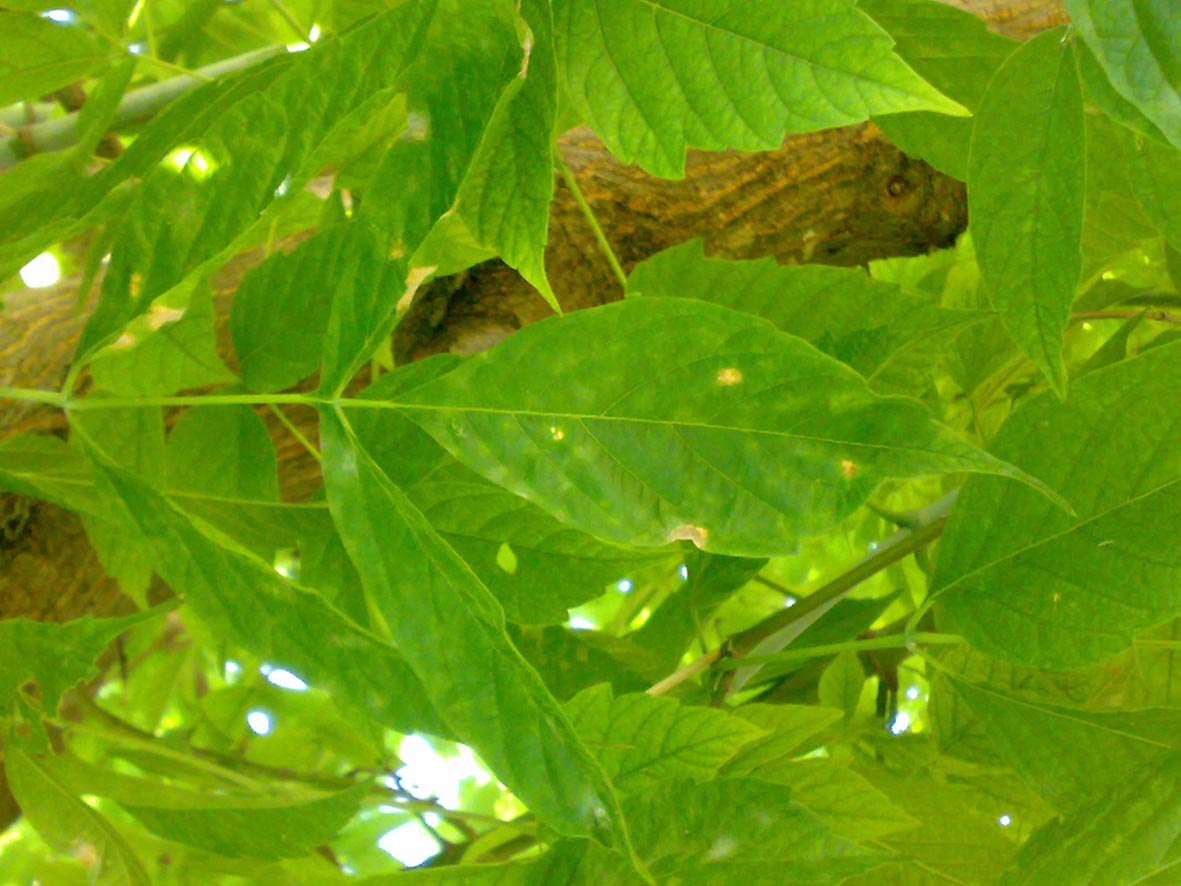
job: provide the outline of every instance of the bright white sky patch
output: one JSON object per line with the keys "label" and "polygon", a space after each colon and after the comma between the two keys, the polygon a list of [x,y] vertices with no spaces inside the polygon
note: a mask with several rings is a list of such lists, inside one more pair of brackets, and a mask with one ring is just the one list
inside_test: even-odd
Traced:
{"label": "bright white sky patch", "polygon": [[44,11],[40,15],[45,18],[59,24],[69,24],[76,20],[76,15],[71,10],[65,9],[57,8]]}
{"label": "bright white sky patch", "polygon": [[681,564],[678,571],[679,576],[683,580],[688,580],[688,568],[686,564]]}
{"label": "bright white sky patch", "polygon": [[1012,820],[1010,814],[1002,814],[998,819],[998,824],[1003,827],[1008,827],[1012,824]]}
{"label": "bright white sky patch", "polygon": [[593,630],[595,627],[595,623],[581,616],[574,616],[570,618],[568,623],[570,628],[574,630]]}
{"label": "bright white sky patch", "polygon": [[407,867],[416,867],[435,855],[441,848],[438,843],[419,822],[408,822],[385,833],[377,842],[377,846]]}
{"label": "bright white sky patch", "polygon": [[255,709],[248,712],[246,718],[247,724],[251,731],[260,736],[267,735],[272,731],[273,725],[272,718],[267,712],[260,709]]}
{"label": "bright white sky patch", "polygon": [[23,266],[19,273],[23,282],[27,287],[36,288],[51,286],[60,280],[61,274],[59,263],[55,256],[45,251]]}
{"label": "bright white sky patch", "polygon": [[620,592],[625,594],[630,592],[633,588],[633,582],[627,578],[623,578],[617,582],[617,587]]}
{"label": "bright white sky patch", "polygon": [[272,685],[294,691],[304,691],[308,688],[308,684],[295,674],[287,670],[264,664],[260,667],[260,671]]}
{"label": "bright white sky patch", "polygon": [[396,772],[401,786],[412,795],[420,799],[435,797],[439,804],[447,808],[459,808],[461,784],[465,779],[472,778],[479,784],[487,784],[491,779],[490,773],[479,764],[471,750],[461,744],[455,756],[442,757],[427,740],[417,735],[409,735],[404,738],[399,747],[398,754],[404,765]]}
{"label": "bright white sky patch", "polygon": [[911,719],[909,714],[904,711],[900,711],[896,716],[890,726],[890,732],[895,735],[899,735],[906,732],[909,728],[911,724]]}
{"label": "bright white sky patch", "polygon": [[906,691],[906,697],[911,700],[917,700],[920,695],[920,691],[917,687],[911,686]]}

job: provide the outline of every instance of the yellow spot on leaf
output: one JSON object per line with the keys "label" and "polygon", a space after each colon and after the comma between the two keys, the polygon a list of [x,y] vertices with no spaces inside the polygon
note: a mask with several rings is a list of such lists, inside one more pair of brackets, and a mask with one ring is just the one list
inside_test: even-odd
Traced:
{"label": "yellow spot on leaf", "polygon": [[560,427],[552,426],[548,429],[553,440],[560,442],[565,438],[565,433]]}
{"label": "yellow spot on leaf", "polygon": [[396,310],[399,315],[403,314],[410,308],[417,290],[428,277],[436,270],[438,266],[412,267],[407,275],[406,288],[404,293],[397,303]]}
{"label": "yellow spot on leaf", "polygon": [[183,317],[185,312],[184,308],[174,308],[159,304],[153,304],[146,315],[146,323],[151,330],[158,330],[164,326],[177,321]]}
{"label": "yellow spot on leaf", "polygon": [[739,369],[730,367],[719,370],[716,377],[718,385],[727,386],[731,386],[739,384],[743,381],[743,375]]}
{"label": "yellow spot on leaf", "polygon": [[853,479],[861,470],[860,466],[850,460],[845,459],[841,461],[840,466],[842,475],[847,479]]}
{"label": "yellow spot on leaf", "polygon": [[690,540],[697,548],[704,548],[708,538],[708,531],[703,527],[696,526],[691,524],[682,524],[671,531],[667,538],[668,542],[683,540]]}
{"label": "yellow spot on leaf", "polygon": [[506,573],[511,575],[516,573],[518,566],[518,561],[515,553],[507,542],[501,544],[497,552],[496,561],[499,568]]}

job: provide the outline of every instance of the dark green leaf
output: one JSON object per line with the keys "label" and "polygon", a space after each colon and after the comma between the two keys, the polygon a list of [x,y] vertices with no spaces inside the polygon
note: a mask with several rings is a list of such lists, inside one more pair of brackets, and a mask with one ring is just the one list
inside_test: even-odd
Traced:
{"label": "dark green leaf", "polygon": [[502,259],[538,289],[556,311],[559,307],[545,275],[544,254],[548,235],[549,207],[553,194],[554,141],[557,107],[557,75],[554,54],[551,0],[526,0],[519,9],[529,29],[519,74],[503,91],[488,121],[456,197],[454,220],[461,222],[477,243],[495,250]]}
{"label": "dark green leaf", "polygon": [[405,655],[449,725],[460,739],[476,748],[501,779],[546,822],[564,834],[595,837],[626,852],[628,840],[615,795],[601,769],[578,739],[556,702],[504,633],[502,610],[479,580],[357,443],[336,413],[324,410],[320,419],[328,500],[344,544],[363,581],[373,616]]}
{"label": "dark green leaf", "polygon": [[276,199],[289,191],[295,196],[316,171],[317,151],[340,121],[375,93],[397,83],[412,60],[434,7],[430,0],[415,0],[367,22],[347,37],[318,44],[263,89],[249,93],[222,110],[203,130],[190,132],[187,147],[192,153],[183,171],[161,164],[146,176],[121,227],[104,281],[102,301],[90,320],[78,348],[83,356],[116,337],[131,319],[145,313],[158,297],[174,288],[166,309],[182,310],[187,302],[186,290],[233,253],[236,242]]}
{"label": "dark green leaf", "polygon": [[[856,508],[884,477],[973,469],[1015,475],[1012,469],[968,445],[931,421],[916,400],[876,397],[852,370],[755,317],[689,299],[634,299],[534,324],[437,380],[404,394],[393,403],[474,470],[540,504],[563,521],[619,543],[657,546],[684,538],[709,551],[751,557],[791,551],[799,536],[823,531]],[[546,384],[538,384],[537,366],[546,366]]]}
{"label": "dark green leaf", "polygon": [[1042,33],[1015,51],[998,70],[981,102],[975,119],[968,176],[969,212],[984,286],[1008,332],[1043,372],[1060,395],[1065,393],[1066,380],[1062,354],[1062,339],[1081,272],[1081,248],[1085,173],[1083,102],[1072,49],[1063,29]]}
{"label": "dark green leaf", "polygon": [[1022,488],[971,478],[962,492],[943,537],[932,585],[944,610],[973,645],[1007,659],[1043,667],[1064,667],[1091,662],[1127,647],[1134,633],[1181,613],[1181,555],[1173,541],[1181,531],[1181,429],[1172,406],[1181,394],[1181,348],[1176,343],[1153,349],[1132,360],[1089,373],[1076,382],[1078,390],[1064,403],[1043,395],[1029,401],[1011,417],[994,440],[993,451],[1041,477],[1072,503],[1078,516],[1068,515]]}
{"label": "dark green leaf", "polygon": [[168,488],[175,492],[188,492],[210,497],[249,499],[278,502],[277,462],[274,447],[265,425],[251,408],[244,406],[202,406],[186,411],[172,429],[168,441]]}
{"label": "dark green leaf", "polygon": [[[461,464],[405,416],[389,410],[358,410],[351,419],[359,439],[381,469],[397,484],[498,599],[510,621],[525,624],[566,623],[569,609],[601,595],[608,586],[659,563],[674,569],[680,553],[667,550],[635,550],[608,544],[589,534],[564,526],[531,502],[489,482]],[[426,364],[413,364],[384,377],[365,391],[363,397],[377,400],[393,398],[426,380]],[[434,365],[443,372],[455,365],[442,358]],[[513,569],[506,568],[509,555]]]}
{"label": "dark green leaf", "polygon": [[291,668],[310,683],[330,689],[340,703],[389,727],[408,732],[418,730],[446,735],[448,731],[424,694],[422,686],[400,656],[389,644],[347,619],[312,592],[286,580],[268,564],[242,551],[228,549],[209,539],[162,497],[126,472],[98,461],[95,468],[100,487],[113,493],[112,507],[123,510],[122,518],[132,522],[152,547],[154,568],[221,639],[254,652],[262,660]]}

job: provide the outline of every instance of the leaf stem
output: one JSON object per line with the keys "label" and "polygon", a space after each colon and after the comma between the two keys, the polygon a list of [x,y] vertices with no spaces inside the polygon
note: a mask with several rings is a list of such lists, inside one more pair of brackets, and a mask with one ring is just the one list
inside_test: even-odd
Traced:
{"label": "leaf stem", "polygon": [[964,642],[959,635],[924,632],[911,634],[902,633],[885,636],[793,649],[771,655],[751,656],[741,659],[731,659],[718,662],[715,667],[721,670],[732,670],[749,665],[761,665],[787,663],[849,652],[858,652],[887,649],[910,648],[918,644],[935,645],[954,645]]}
{"label": "leaf stem", "polygon": [[267,404],[268,407],[297,442],[301,444],[317,462],[322,462],[322,456],[319,450],[286,415],[278,405],[272,402]]}
{"label": "leaf stem", "polygon": [[0,400],[11,400],[41,403],[64,408],[68,399],[61,392],[24,388],[19,388],[0,386]]}
{"label": "leaf stem", "polygon": [[724,649],[718,647],[707,652],[647,689],[646,693],[652,696],[658,696],[666,693],[708,668],[721,658]]}
{"label": "leaf stem", "polygon": [[556,165],[563,180],[571,192],[579,208],[591,229],[615,276],[622,288],[626,291],[627,283],[627,275],[593,212],[574,175],[561,159],[557,157]]}

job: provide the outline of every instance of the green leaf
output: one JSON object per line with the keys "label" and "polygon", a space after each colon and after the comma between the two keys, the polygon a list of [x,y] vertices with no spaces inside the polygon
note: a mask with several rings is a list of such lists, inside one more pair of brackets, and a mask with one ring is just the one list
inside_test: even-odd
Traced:
{"label": "green leaf", "polygon": [[873,840],[898,831],[918,827],[920,822],[908,815],[887,796],[854,770],[831,760],[809,759],[787,762],[769,771],[761,771],[757,778],[792,788],[792,799],[826,822],[835,832],[852,840]]}
{"label": "green leaf", "polygon": [[524,56],[518,76],[505,88],[493,110],[457,194],[453,219],[464,225],[476,242],[495,251],[537,289],[555,310],[561,312],[545,274],[545,246],[548,238],[549,210],[554,188],[554,142],[557,108],[557,75],[554,54],[551,0],[525,0],[519,11],[530,29],[523,46]]}
{"label": "green leaf", "polygon": [[[148,174],[174,148],[200,135],[217,116],[256,90],[265,90],[276,78],[294,64],[302,62],[298,55],[283,53],[277,58],[262,59],[276,51],[270,49],[261,54],[258,64],[234,76],[223,77],[172,102],[140,133],[117,162],[91,176],[85,176],[74,154],[70,163],[42,189],[17,195],[20,199],[0,201],[0,276],[6,276],[48,246],[93,225],[121,217],[131,203],[137,180]],[[6,190],[16,170],[38,160],[30,157],[5,174]]]}
{"label": "green leaf", "polygon": [[1176,343],[1153,349],[1132,360],[1089,373],[1078,380],[1071,397],[1062,403],[1043,395],[1028,401],[1007,421],[993,441],[993,452],[1040,476],[1074,505],[1077,516],[1068,515],[1019,487],[972,478],[962,490],[942,540],[931,591],[939,594],[939,606],[973,645],[1000,657],[1037,666],[1059,668],[1092,662],[1129,646],[1133,634],[1181,613],[1181,555],[1172,541],[1181,533],[1181,429],[1170,406],[1181,393],[1181,347]]}
{"label": "green leaf", "polygon": [[804,338],[824,352],[850,365],[878,388],[924,387],[911,379],[930,375],[933,359],[962,329],[990,318],[984,313],[942,307],[930,300],[908,294],[899,286],[868,277],[862,269],[828,267],[820,265],[780,266],[772,259],[733,261],[703,258],[702,240],[695,240],[662,252],[640,263],[629,276],[627,295],[686,297],[712,302],[767,319],[783,331]]}
{"label": "green leaf", "polygon": [[168,440],[168,488],[175,492],[190,492],[212,497],[247,499],[278,502],[279,493],[276,456],[273,443],[264,423],[251,408],[244,406],[199,406],[186,411],[173,427]]}
{"label": "green leaf", "polygon": [[955,680],[954,687],[984,724],[1002,758],[1016,770],[1028,784],[1058,810],[1069,814],[1095,797],[1112,793],[1145,770],[1158,766],[1181,742],[1181,737],[1176,736],[1177,712],[1171,709],[1109,710],[1061,705],[1011,693],[987,685]]}
{"label": "green leaf", "polygon": [[225,856],[269,860],[305,855],[330,842],[355,813],[373,786],[363,783],[334,793],[314,794],[307,791],[276,796],[240,795],[199,791],[136,777],[95,766],[69,754],[41,759],[41,767],[55,780],[79,794],[92,794],[113,799],[131,813],[151,832],[163,838]]}
{"label": "green leaf", "polygon": [[875,114],[924,109],[962,114],[963,108],[935,91],[891,52],[891,38],[849,0],[823,0],[803,5],[760,0],[735,6],[719,2],[608,0],[589,5],[571,0],[554,0],[558,59],[570,102],[620,160],[666,178],[683,175],[686,148],[764,150],[778,147],[785,131],[806,132],[860,122]]}
{"label": "green leaf", "polygon": [[9,491],[45,500],[65,508],[100,518],[107,516],[103,503],[95,493],[89,465],[76,448],[57,438],[44,435],[19,434],[0,441],[0,487]]}
{"label": "green leaf", "polygon": [[[922,77],[949,98],[974,111],[995,71],[1018,44],[988,29],[984,21],[971,13],[934,0],[860,0],[858,5],[896,40],[895,52]],[[907,153],[925,160],[937,169],[961,180],[967,180],[967,158],[972,129],[972,120],[926,111],[915,111],[902,114],[876,115],[874,121],[894,143]]]}
{"label": "green leaf", "polygon": [[627,850],[628,838],[612,788],[597,763],[579,741],[561,709],[504,633],[503,613],[487,589],[357,443],[338,415],[326,410],[321,413],[321,435],[328,500],[344,544],[363,581],[374,616],[397,644],[458,738],[478,750],[495,773],[543,820],[560,832],[575,836],[593,836],[611,846]]}
{"label": "green leaf", "polygon": [[1050,881],[1076,886],[1112,886],[1149,882],[1148,877],[1170,869],[1175,873],[1177,861],[1174,847],[1181,836],[1181,755],[1174,755],[1154,766],[1144,768],[1133,778],[1096,797],[1094,801],[1063,820],[1052,822],[1035,833],[1022,849],[1012,870],[999,881],[1004,886],[1039,886]]}
{"label": "green leaf", "polygon": [[374,262],[380,256],[366,250],[367,240],[355,226],[342,226],[321,231],[288,253],[275,253],[245,275],[235,296],[231,311],[230,328],[243,382],[250,390],[265,392],[289,388],[313,373],[320,364],[325,333],[337,286],[345,290],[354,285],[372,286],[379,271]]}
{"label": "green leaf", "polygon": [[[545,82],[545,39],[534,40],[541,70],[529,78],[525,32],[516,4],[498,0],[437,0],[438,8],[417,60],[407,77],[410,126],[406,135],[392,146],[377,169],[358,217],[381,233],[392,254],[408,259],[418,281],[431,273],[450,274],[492,257],[498,244],[522,259],[531,247],[516,238],[518,222],[538,234],[538,211],[549,211],[537,202],[542,190],[552,192],[552,170],[539,168],[551,156],[550,133],[554,123],[545,121],[548,89]],[[544,38],[545,24],[536,5],[531,5],[528,17]],[[544,132],[517,131],[527,121],[546,127]],[[541,151],[540,156],[519,155],[518,150]]]}
{"label": "green leaf", "polygon": [[[712,552],[754,557],[793,551],[797,538],[829,528],[861,504],[881,479],[957,470],[977,470],[1015,475],[1011,468],[969,446],[929,419],[917,401],[874,396],[859,375],[805,343],[749,315],[687,299],[632,299],[533,324],[487,352],[392,402],[470,467],[550,511],[562,521],[618,543],[656,546],[685,538]],[[537,385],[536,366],[546,366],[547,384]]]}
{"label": "green leaf", "polygon": [[96,674],[95,661],[114,639],[136,625],[160,616],[164,610],[155,609],[118,618],[95,618],[87,616],[63,623],[36,622],[21,618],[0,621],[0,713],[10,711],[21,686],[30,678],[36,679],[40,690],[42,709],[46,716],[55,716],[62,695],[80,681],[91,678]]}
{"label": "green leaf", "polygon": [[740,718],[710,708],[682,705],[673,699],[639,693],[614,697],[609,684],[599,684],[580,693],[565,704],[566,712],[583,741],[594,750],[607,773],[619,790],[631,793],[645,791],[661,783],[677,779],[704,781],[714,777],[722,766],[745,744],[763,736],[763,730]]}
{"label": "green leaf", "polygon": [[1181,148],[1181,46],[1181,29],[1170,3],[1158,0],[1065,0],[1072,23],[1107,75],[1113,88],[1155,124],[1174,146]]}
{"label": "green leaf", "polygon": [[332,292],[332,301],[325,335],[319,391],[337,396],[353,376],[390,335],[400,314],[408,307],[418,283],[407,283],[406,262],[399,260],[390,262],[382,253],[376,237],[361,223],[353,223],[322,233],[320,237],[326,238],[324,264],[318,266],[309,281],[321,294]]}
{"label": "green leaf", "polygon": [[[458,462],[418,426],[397,412],[358,409],[350,419],[360,441],[388,477],[402,489],[433,526],[462,557],[503,606],[508,620],[522,624],[565,624],[568,610],[602,594],[609,585],[658,564],[667,564],[670,573],[681,554],[668,550],[636,550],[613,545],[562,524],[531,502],[487,481]],[[417,363],[387,375],[364,391],[364,399],[391,399],[422,382],[427,364]],[[516,567],[511,573],[501,565],[502,546],[509,545]],[[434,365],[442,371],[455,365],[446,358],[435,358]]]}
{"label": "green leaf", "polygon": [[842,719],[842,711],[838,709],[804,705],[747,704],[735,710],[735,714],[770,733],[766,738],[745,745],[723,769],[723,775],[730,777],[746,777],[765,780],[774,780],[774,772],[782,765],[819,742],[819,736]]}
{"label": "green leaf", "polygon": [[1065,393],[1066,381],[1061,341],[1081,272],[1081,248],[1085,170],[1083,101],[1072,49],[1063,28],[1041,33],[1014,52],[997,71],[979,106],[973,131],[968,178],[969,212],[983,283],[1007,331],[1038,366],[1061,396]]}
{"label": "green leaf", "polygon": [[675,670],[689,646],[698,636],[699,625],[708,623],[722,604],[733,594],[753,579],[768,564],[766,559],[733,558],[694,550],[685,553],[682,566],[685,584],[673,593],[629,639],[660,656],[666,672]]}
{"label": "green leaf", "polygon": [[1135,140],[1127,156],[1129,176],[1141,207],[1152,223],[1174,249],[1181,248],[1181,196],[1178,192],[1181,187],[1181,151],[1161,144],[1153,139],[1140,137]]}
{"label": "green leaf", "polygon": [[999,815],[1011,810],[1003,806],[998,810],[988,806],[985,797],[966,786],[938,781],[929,776],[906,778],[873,767],[871,782],[909,815],[922,823],[922,827],[886,835],[881,843],[897,852],[898,864],[874,870],[870,874],[847,881],[849,886],[941,886],[945,884],[980,884],[993,882],[1016,853],[1016,844],[998,823]]}
{"label": "green leaf", "polygon": [[1020,43],[991,31],[984,19],[965,10],[932,0],[858,0],[858,7],[874,19],[895,41],[895,53],[937,90],[970,110],[977,107],[997,69]]}
{"label": "green leaf", "polygon": [[163,294],[180,287],[165,304],[172,311],[183,309],[185,288],[193,286],[235,251],[235,244],[274,202],[290,191],[293,199],[317,170],[317,148],[331,137],[334,127],[375,93],[398,83],[415,53],[434,8],[431,0],[416,0],[373,18],[341,40],[327,40],[311,49],[261,89],[247,93],[218,112],[203,129],[189,130],[186,149],[192,152],[183,171],[166,164],[157,165],[144,179],[120,228],[103,283],[102,298],[79,343],[79,354],[86,356],[118,335],[130,320],[144,313]]}
{"label": "green leaf", "polygon": [[58,852],[67,853],[83,848],[97,860],[90,881],[100,886],[151,886],[152,880],[142,863],[118,831],[103,817],[63,784],[39,761],[11,742],[5,749],[5,765],[8,783],[21,810],[44,840]]}
{"label": "green leaf", "polygon": [[132,475],[101,461],[94,461],[97,480],[110,496],[110,507],[120,518],[131,522],[152,547],[154,568],[220,639],[255,653],[262,660],[291,668],[312,684],[327,688],[341,704],[384,725],[407,732],[422,731],[445,735],[449,732],[426,697],[420,683],[393,647],[343,616],[314,593],[288,581],[265,562],[241,550],[217,544],[161,496]]}
{"label": "green leaf", "polygon": [[843,711],[846,723],[852,719],[857,710],[866,679],[866,675],[857,653],[845,652],[835,657],[822,673],[818,688],[820,703],[825,706]]}
{"label": "green leaf", "polygon": [[99,353],[89,366],[97,388],[117,395],[146,397],[168,395],[179,390],[232,382],[236,378],[224,365],[217,353],[211,289],[203,286],[176,306],[168,305],[169,298],[159,300],[144,314],[130,323],[117,341]]}
{"label": "green leaf", "polygon": [[5,36],[0,46],[0,108],[24,100],[34,100],[95,72],[112,60],[112,52],[103,49],[90,33],[78,26],[62,26],[33,13],[0,10],[0,30]]}
{"label": "green leaf", "polygon": [[[785,787],[740,779],[728,779],[696,785],[691,782],[672,782],[628,800],[624,807],[642,857],[660,882],[673,882],[687,886],[721,886],[738,882],[750,886],[779,886],[786,882],[803,886],[834,886],[849,876],[879,865],[885,857],[836,834],[820,820],[794,801]],[[631,884],[635,880],[623,878],[620,863],[601,850],[591,850],[582,869],[587,883]]]}

